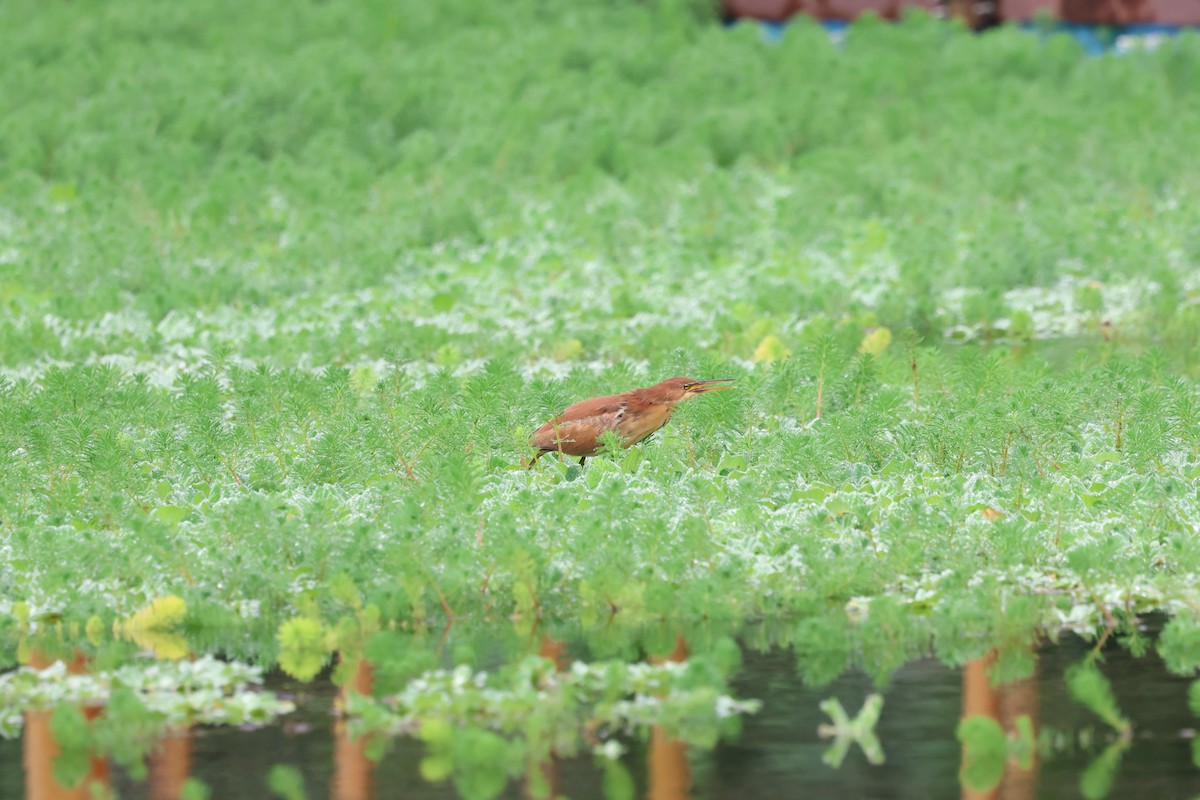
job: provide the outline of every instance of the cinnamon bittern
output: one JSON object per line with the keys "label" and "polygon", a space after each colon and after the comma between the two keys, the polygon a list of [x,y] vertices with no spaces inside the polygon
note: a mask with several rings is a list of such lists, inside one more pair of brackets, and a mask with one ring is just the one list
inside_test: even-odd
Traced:
{"label": "cinnamon bittern", "polygon": [[733,379],[694,380],[684,377],[674,377],[649,387],[634,389],[621,394],[592,398],[572,405],[537,429],[530,438],[530,445],[537,451],[527,467],[532,467],[543,454],[556,452],[580,458],[580,466],[584,465],[587,457],[597,454],[601,446],[599,440],[605,431],[614,431],[621,437],[623,447],[627,448],[644,440],[666,424],[678,403],[704,393],[734,388],[725,384]]}

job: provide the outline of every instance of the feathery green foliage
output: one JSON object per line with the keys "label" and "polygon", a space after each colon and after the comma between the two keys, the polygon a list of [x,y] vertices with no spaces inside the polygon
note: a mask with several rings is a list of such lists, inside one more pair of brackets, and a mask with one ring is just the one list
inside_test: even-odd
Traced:
{"label": "feathery green foliage", "polygon": [[[486,642],[517,663],[543,635],[569,640],[595,660],[665,656],[681,634],[693,653],[715,658],[732,634],[792,648],[803,679],[816,685],[861,667],[882,687],[905,661],[930,653],[953,665],[996,651],[995,678],[1029,675],[1037,642],[1067,629],[1144,649],[1135,617],[1154,610],[1172,615],[1157,646],[1174,672],[1200,668],[1200,545],[1200,188],[1200,46],[1193,35],[1126,58],[1087,59],[1071,40],[1007,30],[976,37],[924,17],[852,27],[842,50],[803,20],[768,47],[750,26],[720,27],[704,3],[380,2],[278,6],[261,0],[184,5],[121,0],[90,7],[17,0],[0,12],[0,309],[0,660],[13,665],[37,651],[121,663],[132,651],[220,653],[312,677],[327,663],[373,662],[379,691],[398,691],[441,661],[441,630],[453,627],[454,660],[479,666]],[[549,456],[525,472],[529,431],[569,403],[681,375],[737,378],[737,390],[689,401],[652,442],[592,459],[584,471]],[[489,794],[495,777],[482,767],[470,776]]]}

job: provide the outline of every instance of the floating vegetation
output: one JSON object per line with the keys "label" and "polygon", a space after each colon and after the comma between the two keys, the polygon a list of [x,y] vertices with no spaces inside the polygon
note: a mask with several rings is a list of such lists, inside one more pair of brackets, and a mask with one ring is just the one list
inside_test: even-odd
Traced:
{"label": "floating vegetation", "polygon": [[840,767],[852,745],[858,743],[869,763],[876,765],[884,763],[885,757],[882,746],[874,730],[883,708],[883,696],[878,694],[870,694],[856,718],[851,719],[837,698],[830,698],[821,702],[820,707],[831,719],[831,723],[820,727],[817,733],[823,738],[833,738],[834,742],[823,756],[823,762],[836,769]]}
{"label": "floating vegetation", "polygon": [[621,753],[607,742],[612,736],[643,731],[652,725],[664,725],[674,738],[710,747],[716,742],[722,720],[757,710],[761,704],[758,700],[736,700],[725,693],[724,679],[706,659],[691,659],[683,663],[631,664],[622,661],[576,662],[560,671],[552,660],[534,656],[524,659],[497,678],[466,666],[429,672],[408,683],[402,692],[377,698],[357,697],[349,703],[349,712],[360,719],[361,730],[413,736],[430,725],[461,726],[475,725],[504,732],[541,731],[555,752],[566,755],[578,751],[578,745],[568,745],[571,740],[593,744],[599,753],[611,756]]}
{"label": "floating vegetation", "polygon": [[129,663],[112,670],[73,675],[61,660],[43,669],[24,667],[0,675],[0,735],[11,738],[20,733],[24,712],[49,711],[71,707],[107,707],[119,694],[122,713],[129,715],[136,708],[141,722],[159,730],[196,724],[223,725],[266,725],[295,709],[292,703],[258,687],[262,680],[262,669],[253,666],[220,661],[207,655],[192,661],[146,661]]}
{"label": "floating vegetation", "polygon": [[529,657],[495,676],[466,667],[428,672],[408,683],[401,692],[374,698],[352,695],[347,705],[357,735],[377,734],[419,736],[429,750],[420,767],[423,776],[435,782],[452,776],[466,798],[494,797],[510,778],[534,773],[552,757],[571,757],[587,751],[611,763],[605,769],[622,769],[615,763],[624,751],[619,736],[646,735],[653,725],[675,740],[711,749],[720,735],[735,732],[739,715],[756,712],[762,704],[756,700],[737,700],[727,695],[723,673],[708,659],[690,659],[684,663],[634,664],[611,660],[587,664],[577,661],[561,671],[552,659]]}
{"label": "floating vegetation", "polygon": [[[669,684],[664,694],[634,690],[643,667],[625,666],[617,701],[587,682],[686,640],[697,664],[717,657],[723,640],[786,649],[805,685],[817,688],[862,669],[882,697],[905,664],[930,656],[955,667],[993,654],[992,677],[1007,682],[1035,674],[1041,644],[1075,632],[1097,649],[1155,650],[1178,676],[1200,670],[1200,168],[1200,48],[1191,36],[1121,58],[1088,59],[1070,39],[1001,30],[975,37],[918,13],[897,24],[855,23],[840,46],[799,20],[769,47],[748,26],[722,27],[708,2],[578,2],[559,14],[532,0],[485,8],[469,0],[307,5],[282,18],[267,0],[186,5],[117,0],[89,9],[16,0],[0,29],[0,428],[0,666],[23,692],[65,690],[83,676],[35,677],[20,667],[41,651],[78,653],[107,712],[88,726],[59,702],[59,728],[86,744],[123,718],[173,722],[115,672],[148,652],[184,671],[215,654],[315,681],[369,662],[377,680],[355,720],[389,733],[428,713],[416,736],[465,725],[485,752],[548,745],[537,708],[512,730],[505,717],[544,689],[573,716],[565,743],[587,753],[586,720],[611,733],[715,713],[722,683],[686,684],[701,666],[643,668]],[[548,455],[539,471],[522,471],[532,427],[573,402],[683,375],[735,377],[738,389],[686,407],[646,446],[598,455],[584,470]],[[1008,729],[978,733],[973,785],[989,785],[997,759],[1024,759],[1028,742]],[[525,661],[541,636],[571,642],[586,677]],[[418,701],[461,674],[478,721]],[[285,769],[273,781],[284,794],[300,791]],[[1157,638],[1141,629],[1149,614],[1165,618]],[[13,694],[6,721],[33,695]]]}

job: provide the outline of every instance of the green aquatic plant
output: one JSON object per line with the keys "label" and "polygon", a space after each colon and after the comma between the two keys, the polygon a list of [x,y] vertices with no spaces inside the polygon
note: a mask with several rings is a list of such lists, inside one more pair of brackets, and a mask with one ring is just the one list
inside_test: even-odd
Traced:
{"label": "green aquatic plant", "polygon": [[1028,715],[1020,715],[1014,720],[1014,732],[1009,735],[995,719],[981,715],[972,715],[961,720],[956,731],[956,737],[963,747],[963,761],[958,778],[964,786],[976,792],[990,792],[997,788],[1003,779],[1006,764],[1011,760],[1020,768],[1027,771],[1032,768],[1037,744],[1032,722]]}
{"label": "green aquatic plant", "polygon": [[1127,739],[1132,733],[1132,726],[1119,710],[1109,682],[1099,671],[1093,662],[1086,661],[1075,665],[1066,674],[1066,683],[1073,698],[1097,715],[1119,735]]}
{"label": "green aquatic plant", "polygon": [[[1070,733],[1045,726],[1035,735],[1033,722],[1028,715],[1017,715],[1008,731],[995,719],[980,714],[962,718],[956,736],[963,746],[963,761],[959,777],[964,786],[979,792],[991,792],[1004,780],[1006,765],[1011,762],[1024,771],[1032,769],[1035,756],[1051,761],[1062,748],[1077,742],[1084,750],[1090,750],[1099,739],[1091,727]],[[1090,800],[1099,800],[1109,795],[1125,753],[1131,745],[1133,730],[1131,723],[1120,712],[1110,683],[1098,669],[1093,654],[1068,668],[1064,676],[1066,686],[1072,698],[1104,721],[1114,735],[1082,771],[1079,780],[1079,792]]]}
{"label": "green aquatic plant", "polygon": [[[54,776],[62,786],[74,786],[86,775],[92,757],[110,757],[136,778],[146,777],[145,758],[165,734],[194,725],[267,725],[294,709],[294,704],[260,688],[262,669],[248,665],[219,661],[207,655],[196,660],[133,662],[113,669],[73,675],[61,660],[41,670],[25,667],[0,675],[0,736],[11,738],[20,735],[27,713],[47,713],[59,753],[54,762]],[[90,720],[84,710],[99,714]]]}
{"label": "green aquatic plant", "polygon": [[[1088,59],[1065,36],[1041,40],[1008,28],[978,38],[917,14],[896,25],[858,24],[839,49],[817,25],[796,24],[769,47],[747,26],[725,30],[702,3],[575,3],[564,16],[528,0],[488,8],[467,0],[307,5],[282,18],[266,0],[183,5],[121,0],[86,9],[16,0],[0,29],[0,94],[6,99],[0,153],[0,663],[14,667],[38,652],[79,653],[113,669],[146,650],[171,659],[217,653],[313,679],[330,663],[340,681],[365,657],[387,695],[439,665],[520,663],[540,635],[584,643],[579,659],[638,661],[684,631],[696,656],[711,656],[724,637],[760,637],[787,648],[810,685],[861,668],[884,692],[897,668],[927,654],[956,665],[996,650],[996,678],[1031,674],[1034,644],[1064,632],[1145,649],[1141,616],[1170,616],[1154,645],[1174,673],[1200,668],[1197,606],[1199,487],[1200,175],[1200,52],[1193,37],[1126,59]],[[522,472],[531,428],[571,402],[682,374],[735,376],[739,390],[683,407],[653,443],[587,465]],[[484,792],[495,778],[476,764],[469,770]],[[478,753],[503,749],[480,733]]]}
{"label": "green aquatic plant", "polygon": [[111,670],[81,674],[70,674],[62,660],[40,670],[24,667],[0,675],[0,708],[5,712],[0,724],[0,734],[10,738],[18,734],[22,725],[22,714],[27,711],[54,711],[85,706],[103,707],[110,703],[113,693],[120,693],[127,705],[136,706],[159,729],[197,724],[264,725],[293,710],[293,704],[257,687],[262,681],[262,669],[253,666],[220,661],[206,655],[193,661],[135,662]]}
{"label": "green aquatic plant", "polygon": [[874,729],[883,708],[883,696],[878,694],[871,694],[866,699],[858,715],[851,719],[837,698],[830,698],[821,702],[819,707],[831,718],[831,724],[818,726],[818,735],[824,738],[833,738],[835,743],[821,756],[824,762],[835,769],[839,767],[853,744],[858,743],[870,764],[877,765],[884,763],[885,759],[883,748]]}
{"label": "green aquatic plant", "polygon": [[[293,615],[331,626],[346,609],[373,607],[377,625],[441,625],[515,614],[529,626],[539,617],[605,619],[635,627],[666,613],[741,619],[809,607],[815,600],[875,608],[860,618],[864,637],[886,617],[890,631],[911,630],[912,648],[879,647],[863,638],[865,660],[891,654],[895,666],[920,653],[929,621],[947,631],[1004,596],[1011,608],[1004,621],[1017,639],[1065,626],[1085,634],[1183,599],[1199,556],[1186,544],[1196,467],[1188,461],[1187,418],[1163,412],[1196,394],[1187,381],[1157,386],[1142,379],[1161,367],[1150,360],[1125,361],[1131,406],[1121,450],[1114,450],[1111,368],[1098,365],[1051,378],[1045,363],[998,351],[980,359],[965,350],[950,360],[932,350],[919,356],[928,385],[919,410],[901,404],[911,380],[911,355],[889,347],[876,358],[877,383],[828,387],[828,412],[816,426],[801,428],[757,405],[770,397],[771,373],[741,372],[738,398],[714,398],[711,409],[681,409],[679,423],[637,458],[598,463],[585,473],[518,476],[520,436],[492,435],[536,414],[487,413],[456,379],[414,386],[403,405],[386,380],[364,393],[348,389],[348,373],[258,372],[260,391],[299,398],[220,423],[250,442],[265,425],[275,472],[233,469],[158,442],[158,421],[124,425],[129,452],[108,466],[54,467],[58,457],[21,454],[31,468],[59,471],[58,485],[94,484],[77,508],[53,492],[34,498],[33,470],[13,480],[14,496],[28,498],[6,577],[26,597],[16,634],[53,632],[56,619],[96,620],[88,629],[101,638],[112,619],[176,596],[175,635],[195,635],[198,627],[270,631],[262,652],[276,656],[275,631]],[[94,403],[56,384],[0,400],[15,420],[47,403]],[[168,403],[169,393],[120,378],[110,391],[121,415],[121,402]],[[494,362],[490,391],[518,402],[519,375]],[[97,565],[101,583],[72,584],[64,550]],[[1159,646],[1186,665],[1182,618],[1170,624]],[[188,516],[172,522],[150,513],[165,492]],[[292,409],[326,419],[318,447]],[[126,475],[121,494],[103,499],[104,468]],[[134,575],[112,601],[98,601],[112,580]],[[113,380],[109,370],[74,369],[76,378]],[[125,519],[115,530],[92,527],[101,513]],[[33,443],[34,434],[11,426],[12,444]],[[193,423],[185,405],[178,420],[186,444]],[[240,403],[236,381],[221,402]],[[60,521],[32,537],[29,525]],[[741,419],[754,419],[759,428],[737,430]],[[578,373],[570,381],[597,386]]]}
{"label": "green aquatic plant", "polygon": [[754,712],[761,706],[758,700],[736,700],[728,695],[719,663],[696,657],[683,663],[631,664],[619,661],[576,662],[560,671],[551,659],[529,657],[493,675],[463,667],[426,672],[407,683],[402,691],[373,698],[353,694],[346,705],[355,736],[416,736],[428,747],[420,768],[427,780],[438,781],[453,777],[457,789],[467,798],[492,798],[501,792],[511,777],[533,773],[552,756],[566,757],[589,751],[601,759],[614,760],[625,751],[619,737],[644,734],[656,725],[670,737],[711,749],[721,735],[735,730],[738,716]]}
{"label": "green aquatic plant", "polygon": [[281,764],[277,764],[272,767],[267,776],[267,785],[273,795],[284,800],[306,800],[307,796],[303,774],[294,766]]}

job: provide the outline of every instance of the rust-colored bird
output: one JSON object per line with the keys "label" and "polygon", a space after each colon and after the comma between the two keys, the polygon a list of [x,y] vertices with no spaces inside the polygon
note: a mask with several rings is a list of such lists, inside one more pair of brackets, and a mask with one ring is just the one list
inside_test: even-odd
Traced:
{"label": "rust-colored bird", "polygon": [[530,438],[530,445],[537,451],[527,467],[532,467],[543,454],[556,452],[580,458],[580,466],[600,449],[599,439],[605,431],[616,431],[626,448],[644,440],[666,424],[678,403],[703,393],[734,388],[725,384],[733,379],[695,380],[684,377],[673,377],[650,387],[639,388],[620,394],[589,399],[572,405],[537,429]]}

